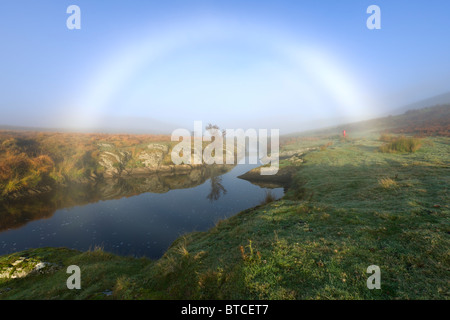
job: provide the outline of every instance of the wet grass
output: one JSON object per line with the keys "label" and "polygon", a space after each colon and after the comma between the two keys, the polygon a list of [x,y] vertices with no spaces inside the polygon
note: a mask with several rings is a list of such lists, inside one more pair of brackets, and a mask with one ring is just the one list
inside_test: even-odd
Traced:
{"label": "wet grass", "polygon": [[[163,257],[157,261],[120,257],[98,250],[84,253],[65,249],[38,249],[0,257],[0,266],[9,264],[18,257],[28,256],[62,266],[48,274],[34,275],[21,279],[0,279],[0,299],[450,299],[450,229],[448,191],[450,183],[449,169],[450,140],[446,138],[426,138],[420,149],[412,153],[379,153],[379,148],[384,142],[379,140],[379,135],[345,139],[327,137],[326,141],[333,141],[329,146],[306,154],[302,165],[298,166],[293,184],[283,199],[270,202],[242,212],[219,223],[209,231],[189,234],[175,241]],[[67,290],[66,285],[66,267],[73,263],[81,267],[82,290]],[[365,284],[369,275],[366,271],[371,264],[381,268],[381,290],[369,290]],[[302,147],[301,142],[290,146],[291,150]],[[111,290],[111,295],[104,294],[105,290]],[[317,146],[323,145],[323,141],[317,141]]]}

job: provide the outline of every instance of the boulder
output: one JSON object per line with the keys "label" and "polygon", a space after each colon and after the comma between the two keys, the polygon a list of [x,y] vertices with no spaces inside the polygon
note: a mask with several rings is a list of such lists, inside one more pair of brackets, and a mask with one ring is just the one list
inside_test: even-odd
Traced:
{"label": "boulder", "polygon": [[143,151],[145,152],[141,152],[138,156],[138,159],[143,163],[145,167],[150,168],[159,168],[161,165],[164,158],[164,152],[160,151],[155,151],[151,152]]}
{"label": "boulder", "polygon": [[105,175],[110,176],[119,176],[124,169],[127,163],[131,158],[131,153],[124,151],[105,151],[100,154],[99,164],[105,168]]}

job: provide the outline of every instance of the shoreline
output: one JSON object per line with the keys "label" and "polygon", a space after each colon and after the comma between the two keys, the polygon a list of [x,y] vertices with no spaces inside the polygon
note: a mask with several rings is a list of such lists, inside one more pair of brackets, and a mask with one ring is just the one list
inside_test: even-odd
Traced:
{"label": "shoreline", "polygon": [[295,166],[289,166],[280,168],[276,175],[261,175],[260,172],[261,167],[255,168],[237,177],[248,181],[263,188],[278,187],[283,187],[288,189],[291,184],[294,175],[297,171]]}
{"label": "shoreline", "polygon": [[[100,183],[106,181],[111,181],[115,179],[123,179],[159,176],[185,175],[197,170],[203,170],[209,166],[205,164],[201,164],[199,165],[166,165],[155,168],[137,168],[125,169],[119,174],[106,174],[108,173],[97,174],[93,173],[88,177],[72,180],[62,183],[57,183],[56,181],[37,187],[24,189],[8,195],[0,197],[0,203],[3,202],[16,201],[40,195],[48,194],[60,188],[64,189],[73,186],[80,186]],[[214,165],[214,168],[225,169],[233,165],[227,165]]]}

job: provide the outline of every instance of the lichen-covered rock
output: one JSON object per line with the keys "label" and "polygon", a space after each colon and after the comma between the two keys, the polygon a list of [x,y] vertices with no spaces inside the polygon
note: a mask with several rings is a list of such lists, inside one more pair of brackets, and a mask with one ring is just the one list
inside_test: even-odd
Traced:
{"label": "lichen-covered rock", "polygon": [[303,156],[307,152],[316,150],[319,149],[315,147],[312,147],[308,148],[300,149],[296,150],[292,150],[284,151],[280,152],[279,157],[280,159],[284,159],[289,158],[294,156],[298,158],[299,157]]}
{"label": "lichen-covered rock", "polygon": [[158,150],[165,154],[167,154],[169,151],[169,147],[168,145],[153,143],[148,145],[148,149],[153,150]]}
{"label": "lichen-covered rock", "polygon": [[164,157],[168,154],[169,150],[169,146],[162,144],[153,143],[148,145],[148,151],[144,151],[139,154],[138,158],[145,167],[149,169],[157,169],[161,167],[163,163]]}
{"label": "lichen-covered rock", "polygon": [[139,154],[138,158],[145,167],[150,168],[159,168],[161,165],[165,155],[162,151],[156,151],[150,152],[144,151]]}
{"label": "lichen-covered rock", "polygon": [[131,158],[131,154],[126,151],[105,151],[100,154],[99,164],[105,168],[105,176],[120,176],[123,170],[125,169],[126,165]]}
{"label": "lichen-covered rock", "polygon": [[13,262],[8,266],[0,268],[0,279],[4,278],[11,279],[23,278],[31,274],[39,274],[50,273],[60,268],[55,264],[47,262],[38,261],[32,258],[20,257],[19,259]]}

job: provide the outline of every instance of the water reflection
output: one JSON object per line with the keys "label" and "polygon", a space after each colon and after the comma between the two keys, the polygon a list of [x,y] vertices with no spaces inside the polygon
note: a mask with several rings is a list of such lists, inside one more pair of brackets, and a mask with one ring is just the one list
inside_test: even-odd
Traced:
{"label": "water reflection", "polygon": [[218,200],[221,194],[226,194],[226,190],[221,183],[221,179],[219,176],[231,170],[234,166],[227,166],[209,166],[193,169],[187,172],[178,173],[151,174],[143,176],[123,177],[112,179],[106,179],[95,184],[73,185],[48,193],[12,201],[0,202],[0,232],[10,229],[16,229],[21,227],[31,221],[41,219],[49,219],[58,209],[68,208],[101,201],[132,197],[144,193],[168,193],[170,190],[191,188],[202,184],[211,178],[211,191],[208,197],[211,201]]}
{"label": "water reflection", "polygon": [[[256,166],[254,165],[238,165],[234,167],[206,167],[201,170],[194,170],[181,174],[157,175],[107,180],[94,185],[82,186],[73,186],[41,196],[8,203],[0,203],[0,255],[32,248],[45,247],[67,247],[84,251],[97,246],[103,247],[106,251],[121,255],[145,256],[156,259],[161,257],[174,240],[183,234],[195,231],[205,231],[214,226],[217,221],[227,218],[243,210],[259,205],[266,196],[267,190],[237,177]],[[272,189],[274,197],[279,199],[283,194],[283,188]]]}
{"label": "water reflection", "polygon": [[222,178],[218,176],[213,176],[215,177],[211,177],[210,181],[211,185],[211,192],[208,194],[207,199],[211,201],[215,201],[219,199],[223,193],[224,196],[227,192],[227,191],[221,182],[222,182]]}

